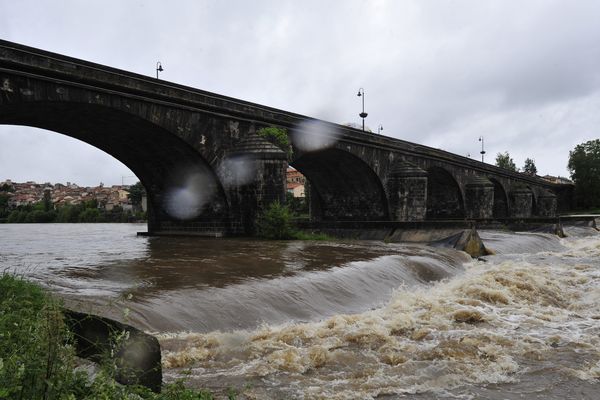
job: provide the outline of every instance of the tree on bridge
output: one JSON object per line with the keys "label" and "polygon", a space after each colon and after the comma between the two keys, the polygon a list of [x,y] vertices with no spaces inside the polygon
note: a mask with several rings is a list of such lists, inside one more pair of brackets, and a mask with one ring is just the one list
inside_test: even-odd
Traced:
{"label": "tree on bridge", "polygon": [[510,156],[507,150],[503,153],[498,153],[496,157],[496,166],[516,172],[518,171],[518,170],[513,160]]}
{"label": "tree on bridge", "polygon": [[534,176],[537,174],[537,168],[536,168],[534,160],[528,157],[525,161],[523,169],[523,173]]}
{"label": "tree on bridge", "polygon": [[258,137],[259,135],[278,147],[286,153],[289,159],[291,159],[293,152],[292,147],[287,134],[286,130],[282,128],[272,126],[262,128],[257,131]]}
{"label": "tree on bridge", "polygon": [[571,174],[571,178],[575,181],[575,195],[578,206],[587,208],[596,207],[600,207],[600,139],[595,139],[576,146],[569,154],[568,168]]}

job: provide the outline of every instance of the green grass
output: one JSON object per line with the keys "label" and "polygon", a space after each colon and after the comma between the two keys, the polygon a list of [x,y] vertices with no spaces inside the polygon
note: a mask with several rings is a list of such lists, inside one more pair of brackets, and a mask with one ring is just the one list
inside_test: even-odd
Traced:
{"label": "green grass", "polygon": [[292,213],[287,205],[283,205],[276,201],[270,204],[268,208],[261,213],[256,220],[257,232],[257,236],[265,239],[274,240],[288,240],[292,239],[299,240],[333,240],[328,235],[321,233],[311,233],[298,230],[294,225]]}
{"label": "green grass", "polygon": [[[115,369],[108,362],[100,366],[99,371],[92,380],[85,372],[77,370],[78,361],[72,344],[72,338],[65,324],[59,301],[39,286],[23,279],[6,273],[0,273],[0,400],[111,400],[115,399],[170,400],[210,400],[214,398],[210,392],[193,390],[186,388],[184,379],[164,386],[161,394],[157,394],[144,387],[119,385],[113,378]],[[230,395],[230,400],[236,396]]]}

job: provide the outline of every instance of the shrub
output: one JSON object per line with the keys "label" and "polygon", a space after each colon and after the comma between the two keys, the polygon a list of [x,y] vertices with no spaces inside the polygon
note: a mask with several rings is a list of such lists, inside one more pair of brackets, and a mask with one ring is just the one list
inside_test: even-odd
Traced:
{"label": "shrub", "polygon": [[101,217],[100,212],[98,209],[94,208],[86,208],[79,214],[78,221],[81,222],[86,223],[101,222]]}
{"label": "shrub", "polygon": [[56,220],[56,222],[67,223],[73,223],[78,222],[78,218],[80,211],[79,207],[71,205],[64,205],[58,209]]}
{"label": "shrub", "polygon": [[294,233],[291,220],[291,215],[288,208],[277,201],[269,206],[258,218],[256,224],[258,236],[267,239],[292,239]]}
{"label": "shrub", "polygon": [[13,210],[9,215],[7,219],[8,224],[9,223],[21,223],[25,222],[25,219],[27,215],[26,211],[17,210]]}
{"label": "shrub", "polygon": [[294,226],[292,220],[292,214],[286,205],[282,205],[276,201],[269,206],[257,219],[256,223],[257,229],[257,236],[265,239],[276,240],[294,239],[301,240],[330,240],[331,238],[325,234],[319,233],[309,233],[297,230]]}
{"label": "shrub", "polygon": [[287,155],[288,159],[291,159],[293,152],[286,130],[282,128],[274,127],[266,127],[258,130],[257,133],[260,136],[264,138],[284,151]]}
{"label": "shrub", "polygon": [[67,344],[68,333],[65,327],[59,305],[38,286],[3,273],[0,279],[0,399],[54,399],[63,398],[68,392],[67,384],[72,384],[78,380],[72,371],[73,351]]}

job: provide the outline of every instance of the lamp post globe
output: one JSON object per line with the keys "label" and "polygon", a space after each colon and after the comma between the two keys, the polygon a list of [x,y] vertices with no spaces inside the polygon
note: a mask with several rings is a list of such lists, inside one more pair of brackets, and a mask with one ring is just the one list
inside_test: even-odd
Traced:
{"label": "lamp post globe", "polygon": [[160,61],[159,60],[156,64],[156,78],[159,79],[159,72],[165,71],[164,70]]}

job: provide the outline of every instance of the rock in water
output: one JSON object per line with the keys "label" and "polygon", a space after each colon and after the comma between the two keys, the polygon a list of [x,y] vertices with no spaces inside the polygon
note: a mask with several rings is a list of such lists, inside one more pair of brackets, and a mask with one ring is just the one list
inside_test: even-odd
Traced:
{"label": "rock in water", "polygon": [[136,328],[104,317],[68,310],[64,310],[66,324],[73,334],[76,352],[79,357],[89,359],[97,363],[108,357],[115,361],[116,369],[115,378],[117,382],[128,385],[142,385],[157,393],[161,391],[162,375],[160,346],[156,338],[143,332]]}

